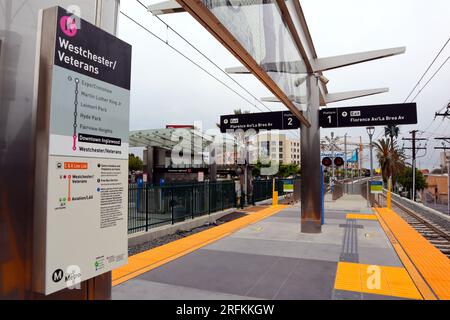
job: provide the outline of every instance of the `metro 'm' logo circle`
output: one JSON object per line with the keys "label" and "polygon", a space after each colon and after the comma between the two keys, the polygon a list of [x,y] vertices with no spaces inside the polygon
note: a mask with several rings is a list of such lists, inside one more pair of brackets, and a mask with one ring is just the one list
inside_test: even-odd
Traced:
{"label": "metro 'm' logo circle", "polygon": [[64,34],[70,37],[74,37],[77,33],[77,29],[76,20],[68,16],[63,16],[60,21],[60,27]]}
{"label": "metro 'm' logo circle", "polygon": [[64,275],[64,271],[62,269],[58,269],[53,272],[52,277],[53,282],[57,283],[57,282],[61,281]]}

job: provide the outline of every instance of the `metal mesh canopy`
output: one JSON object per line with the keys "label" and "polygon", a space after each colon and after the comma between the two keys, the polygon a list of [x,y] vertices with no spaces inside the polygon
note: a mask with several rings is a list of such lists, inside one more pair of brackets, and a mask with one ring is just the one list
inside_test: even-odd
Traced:
{"label": "metal mesh canopy", "polygon": [[239,42],[258,64],[299,109],[304,109],[306,98],[306,86],[304,80],[307,70],[299,51],[288,28],[276,1],[266,0],[203,0],[202,2]]}
{"label": "metal mesh canopy", "polygon": [[158,147],[170,150],[181,143],[188,145],[193,145],[193,152],[197,153],[201,153],[209,148],[209,146],[213,141],[213,136],[207,135],[196,129],[182,128],[169,128],[167,129],[155,129],[131,131],[129,135],[129,139],[130,147]]}
{"label": "metal mesh canopy", "polygon": [[[329,93],[326,85],[329,81],[321,72],[405,53],[404,47],[362,52],[322,58],[318,58],[299,0],[167,0],[160,3],[148,6],[149,10],[155,15],[187,11],[199,22],[241,62],[242,66],[227,68],[227,72],[235,74],[254,74],[275,96],[263,98],[262,101],[281,102],[298,118],[305,127],[311,127],[311,121],[309,113],[312,105],[319,105],[324,106],[329,103],[342,101],[387,92],[388,88],[382,88],[341,92]],[[319,102],[312,100],[310,95],[319,96]],[[309,88],[313,88],[315,93],[310,92]]]}

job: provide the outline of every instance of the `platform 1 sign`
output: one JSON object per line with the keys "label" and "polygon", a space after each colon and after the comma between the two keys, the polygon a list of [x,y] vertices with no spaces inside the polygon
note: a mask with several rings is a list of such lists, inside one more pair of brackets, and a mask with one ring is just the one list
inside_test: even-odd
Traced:
{"label": "platform 1 sign", "polygon": [[368,106],[347,107],[335,108],[324,108],[320,110],[319,121],[321,127],[326,128],[351,127],[383,126],[392,125],[398,125],[417,124],[417,108],[416,103],[406,103],[404,104],[368,105]]}
{"label": "platform 1 sign", "polygon": [[227,115],[222,115],[220,119],[220,129],[223,134],[230,130],[242,130],[244,131],[252,129],[257,131],[262,130],[288,130],[300,128],[300,122],[298,118],[289,111],[276,111],[274,112],[250,113]]}
{"label": "platform 1 sign", "polygon": [[35,261],[34,271],[37,280],[33,283],[35,291],[49,294],[61,290],[112,270],[127,263],[128,253],[127,220],[128,198],[128,146],[131,57],[131,46],[119,39],[84,20],[73,16],[60,7],[53,7],[42,12],[39,49],[40,59],[38,79],[38,112],[37,169],[40,176],[36,187],[35,228]]}

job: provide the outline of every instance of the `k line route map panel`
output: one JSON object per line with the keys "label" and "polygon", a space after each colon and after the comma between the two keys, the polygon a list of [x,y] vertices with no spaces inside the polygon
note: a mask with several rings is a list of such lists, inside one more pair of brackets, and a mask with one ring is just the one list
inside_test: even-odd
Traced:
{"label": "k line route map panel", "polygon": [[128,155],[129,112],[131,60],[131,46],[82,19],[74,18],[62,8],[57,8],[57,19],[47,23],[55,23],[55,34],[49,35],[55,38],[54,61],[52,68],[48,166],[45,265],[45,294],[49,294],[112,270],[127,263]]}

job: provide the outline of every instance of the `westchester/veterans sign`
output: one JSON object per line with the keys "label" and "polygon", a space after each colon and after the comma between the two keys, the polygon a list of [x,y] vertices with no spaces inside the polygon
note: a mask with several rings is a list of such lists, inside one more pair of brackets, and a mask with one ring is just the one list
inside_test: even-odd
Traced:
{"label": "westchester/veterans sign", "polygon": [[131,60],[131,46],[99,28],[59,7],[54,7],[43,11],[42,16],[38,94],[38,135],[37,148],[38,152],[37,165],[39,174],[35,208],[36,222],[35,243],[39,244],[35,256],[36,291],[50,294],[107,272],[127,263],[128,251],[127,220],[128,198],[128,149]]}

